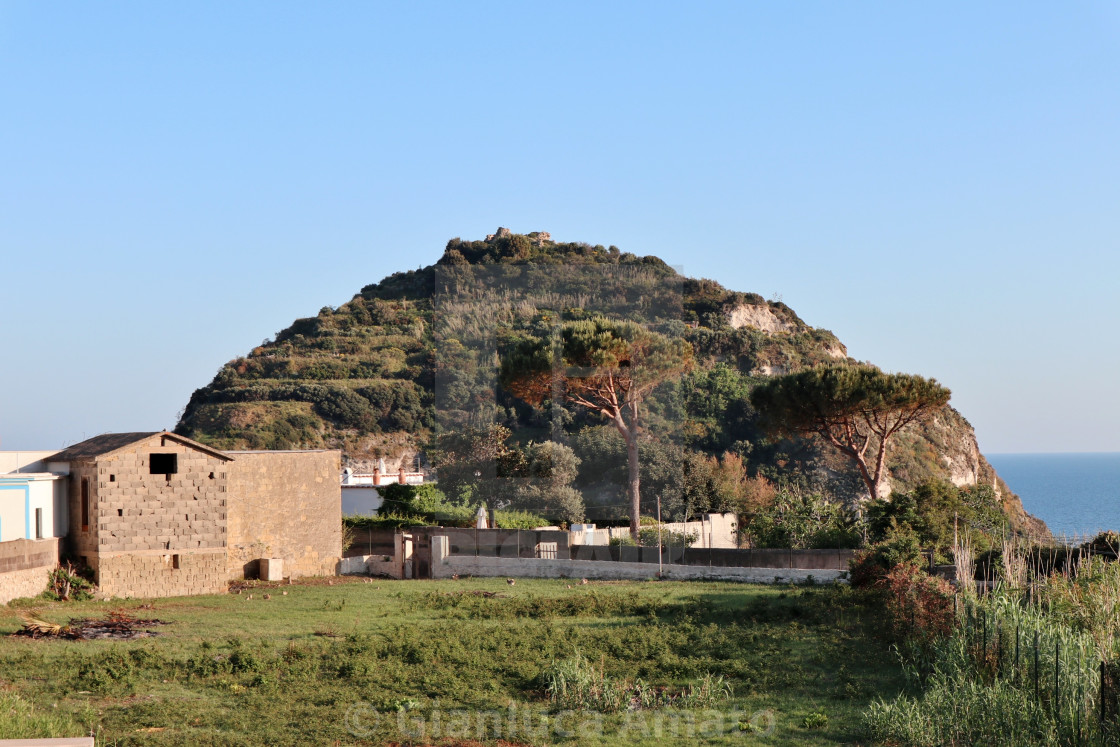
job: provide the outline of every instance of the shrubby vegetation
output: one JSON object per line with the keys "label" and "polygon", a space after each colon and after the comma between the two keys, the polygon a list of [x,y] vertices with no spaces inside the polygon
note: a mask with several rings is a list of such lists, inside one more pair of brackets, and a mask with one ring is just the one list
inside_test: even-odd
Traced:
{"label": "shrubby vegetation", "polygon": [[[978,597],[972,579],[965,576],[954,591],[946,582],[929,576],[904,558],[872,583],[884,596],[914,692],[874,704],[866,715],[869,731],[880,742],[921,747],[953,744],[1032,745],[1066,745],[1115,744],[1120,737],[1120,569],[1106,537],[1100,544],[1089,543],[1073,552],[1049,553],[1043,548],[1024,548],[1009,540],[1002,542],[1000,563],[993,567],[1000,581],[997,589]],[[917,544],[913,533],[900,535],[877,546],[883,565],[903,557]],[[870,552],[853,565],[853,584],[859,571],[871,567]],[[962,541],[954,551],[966,552],[967,541]],[[1106,550],[1108,556],[1092,555],[1093,551]],[[958,568],[972,565],[959,561]]]}
{"label": "shrubby vegetation", "polygon": [[752,547],[813,549],[824,548],[858,548],[861,539],[853,515],[844,507],[819,495],[786,490],[778,493],[773,497],[772,502],[748,518],[741,518],[741,532]]}
{"label": "shrubby vegetation", "polygon": [[[383,529],[394,529],[418,526],[441,526],[464,527],[474,526],[478,507],[448,499],[442,491],[433,484],[415,485],[392,484],[379,488],[383,501],[383,507],[377,516],[343,518],[344,526]],[[548,519],[527,510],[496,510],[495,519],[498,528],[527,529],[549,525]]]}

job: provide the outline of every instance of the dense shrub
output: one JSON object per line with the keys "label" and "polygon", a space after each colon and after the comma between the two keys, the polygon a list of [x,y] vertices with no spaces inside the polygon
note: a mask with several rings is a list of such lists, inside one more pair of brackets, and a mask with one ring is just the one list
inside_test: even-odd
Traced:
{"label": "dense shrub", "polygon": [[891,569],[902,564],[919,565],[923,562],[921,550],[916,536],[909,532],[899,532],[875,544],[870,547],[856,552],[850,562],[850,583],[854,588],[867,587],[876,584],[886,576]]}
{"label": "dense shrub", "polygon": [[882,585],[887,597],[887,605],[896,635],[926,649],[935,641],[946,637],[953,632],[956,622],[953,591],[948,582],[941,578],[930,576],[918,566],[910,563],[902,563],[893,567],[882,579]]}
{"label": "dense shrub", "polygon": [[946,481],[929,481],[906,493],[894,492],[889,499],[876,499],[868,502],[866,509],[869,537],[874,542],[884,539],[890,534],[900,531],[912,532],[923,546],[936,548],[944,557],[948,555],[955,531],[968,533],[973,547],[984,550],[1000,545],[998,540],[1006,534],[1008,522],[1001,509],[999,499],[990,485],[981,485],[959,488]]}
{"label": "dense shrub", "polygon": [[773,503],[743,522],[742,532],[753,548],[794,548],[803,549],[826,548],[853,548],[859,546],[860,538],[851,515],[839,505],[826,499],[822,495],[798,491],[782,491],[776,498]]}

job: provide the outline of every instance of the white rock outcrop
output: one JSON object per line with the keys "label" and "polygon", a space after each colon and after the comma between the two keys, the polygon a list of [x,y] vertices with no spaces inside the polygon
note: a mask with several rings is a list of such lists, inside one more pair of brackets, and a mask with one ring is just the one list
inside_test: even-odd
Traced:
{"label": "white rock outcrop", "polygon": [[746,326],[752,327],[768,333],[785,332],[795,331],[793,325],[781,319],[766,305],[744,304],[732,308],[727,312],[729,325],[736,329]]}

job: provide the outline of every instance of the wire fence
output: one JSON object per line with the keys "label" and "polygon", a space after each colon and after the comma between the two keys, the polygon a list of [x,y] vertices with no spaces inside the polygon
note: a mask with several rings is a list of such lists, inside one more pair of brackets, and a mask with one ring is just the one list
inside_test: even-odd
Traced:
{"label": "wire fence", "polygon": [[1104,659],[1089,636],[1055,624],[1037,610],[1006,597],[991,597],[980,602],[969,596],[959,595],[955,598],[956,610],[961,623],[962,635],[958,637],[959,655],[986,686],[1006,685],[1025,693],[1034,706],[1028,717],[1032,719],[1048,719],[1064,745],[1116,745],[1118,737],[1117,720],[1120,697],[1120,666]]}

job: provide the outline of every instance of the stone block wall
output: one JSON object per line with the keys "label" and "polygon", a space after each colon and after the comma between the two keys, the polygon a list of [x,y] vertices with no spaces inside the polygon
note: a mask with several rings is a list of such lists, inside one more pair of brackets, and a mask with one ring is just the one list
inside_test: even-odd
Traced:
{"label": "stone block wall", "polygon": [[262,558],[282,558],[285,575],[297,578],[310,575],[333,575],[338,572],[341,555],[341,453],[336,450],[318,451],[246,451],[228,452],[234,461],[229,464],[229,496],[227,517],[229,566],[229,579],[254,577],[259,573],[255,563]]}
{"label": "stone block wall", "polygon": [[91,562],[97,576],[100,595],[108,597],[124,597],[145,598],[225,593],[227,589],[226,552],[224,548],[216,550],[188,551],[177,552],[105,553],[92,557]]}
{"label": "stone block wall", "polygon": [[[93,459],[69,462],[70,551],[92,569],[101,593],[111,596],[151,597],[223,592],[225,588],[226,516],[229,459],[216,452],[200,449],[159,433]],[[152,454],[174,455],[174,470],[157,464],[153,473]],[[88,483],[89,525],[83,529],[82,480]],[[222,568],[215,576],[215,563]]]}
{"label": "stone block wall", "polygon": [[[228,461],[161,436],[154,436],[123,451],[98,459],[96,465],[97,548],[99,553],[151,551],[196,551],[226,548],[227,519]],[[152,453],[176,454],[177,470],[174,474],[152,474],[150,465]]]}
{"label": "stone block wall", "polygon": [[59,539],[32,540],[19,539],[0,543],[0,604],[5,604],[15,598],[35,596],[46,589],[49,571],[58,564],[59,554]]}
{"label": "stone block wall", "polygon": [[[93,462],[71,463],[68,490],[68,503],[70,532],[68,537],[70,550],[74,556],[88,558],[97,552],[97,541],[98,537],[96,516],[97,496],[97,473],[96,466]],[[81,487],[83,478],[87,480],[89,495],[89,522],[87,527],[82,526],[82,510]]]}

